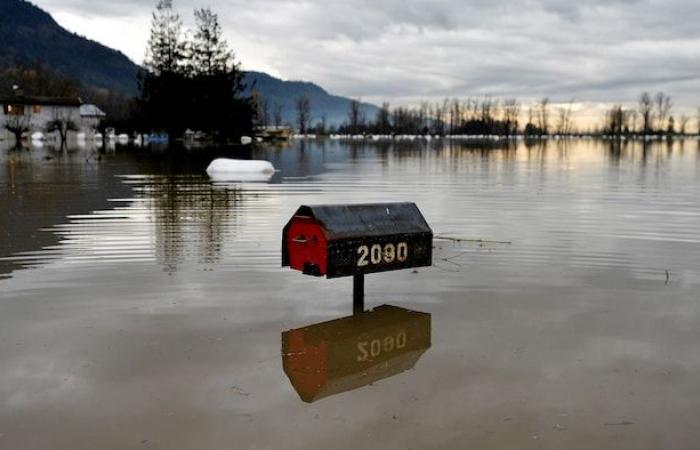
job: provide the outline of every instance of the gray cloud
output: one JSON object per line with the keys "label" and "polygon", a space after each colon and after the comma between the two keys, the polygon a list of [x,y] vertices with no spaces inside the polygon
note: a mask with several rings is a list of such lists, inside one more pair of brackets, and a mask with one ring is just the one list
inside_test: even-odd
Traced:
{"label": "gray cloud", "polygon": [[[229,0],[215,5],[230,41],[246,68],[267,70],[283,78],[313,80],[333,92],[374,101],[413,102],[422,99],[475,95],[518,96],[526,100],[546,95],[559,100],[577,99],[598,102],[635,101],[640,91],[663,89],[674,95],[676,104],[690,106],[700,103],[700,11],[694,0],[514,0],[426,1],[387,0],[380,2],[365,0]],[[131,0],[38,0],[39,5],[70,22],[70,28],[115,46],[138,60],[143,53],[152,4]],[[198,0],[183,0],[176,3],[183,17],[189,22],[192,9],[208,4]],[[141,39],[119,40],[128,28]]]}

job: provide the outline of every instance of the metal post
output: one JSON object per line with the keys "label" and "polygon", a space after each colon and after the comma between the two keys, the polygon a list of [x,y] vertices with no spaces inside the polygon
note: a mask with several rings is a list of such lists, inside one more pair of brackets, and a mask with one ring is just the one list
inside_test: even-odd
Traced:
{"label": "metal post", "polygon": [[353,314],[355,315],[360,314],[364,312],[364,274],[358,274],[354,275],[353,292]]}

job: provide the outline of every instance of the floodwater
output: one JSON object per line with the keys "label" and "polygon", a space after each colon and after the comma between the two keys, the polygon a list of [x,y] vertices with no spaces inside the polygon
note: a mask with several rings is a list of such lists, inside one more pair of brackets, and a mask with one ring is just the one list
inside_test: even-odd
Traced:
{"label": "floodwater", "polygon": [[[645,449],[693,449],[700,440],[700,146],[696,140],[642,144],[582,141],[524,144],[432,143],[296,142],[286,147],[259,147],[237,156],[270,160],[280,171],[267,183],[211,183],[203,172],[211,158],[236,152],[196,151],[169,155],[137,149],[55,151],[49,148],[0,152],[0,449],[308,449],[312,448]],[[308,277],[280,266],[281,228],[301,204],[415,201],[437,235],[466,241],[434,240],[434,267],[370,275],[366,278],[367,308],[375,311],[352,319],[352,280]],[[317,353],[299,364],[299,345]]]}

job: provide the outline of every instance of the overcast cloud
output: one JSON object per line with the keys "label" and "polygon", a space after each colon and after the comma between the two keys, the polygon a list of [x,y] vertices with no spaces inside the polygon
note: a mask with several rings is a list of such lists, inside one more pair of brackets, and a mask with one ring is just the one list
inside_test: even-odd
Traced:
{"label": "overcast cloud", "polygon": [[[700,103],[700,10],[696,0],[472,0],[468,1],[352,0],[231,0],[213,3],[196,0],[175,0],[184,21],[191,22],[193,8],[210,5],[219,14],[228,39],[246,69],[262,70],[283,78],[314,81],[334,93],[356,97],[375,102],[412,103],[422,99],[435,100],[448,96],[492,95],[497,97],[516,96],[526,101],[547,95],[556,101],[635,102],[641,90],[663,90],[673,95],[675,105],[691,107]],[[35,0],[65,27],[119,49],[139,63],[143,57],[153,3],[133,0]]]}

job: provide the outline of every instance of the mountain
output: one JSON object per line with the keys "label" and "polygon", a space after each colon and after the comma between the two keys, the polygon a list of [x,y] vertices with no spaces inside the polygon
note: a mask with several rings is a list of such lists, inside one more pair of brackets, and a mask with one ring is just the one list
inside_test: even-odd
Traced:
{"label": "mountain", "polygon": [[[300,81],[284,81],[261,72],[249,71],[246,75],[245,81],[249,95],[254,90],[260,93],[262,99],[267,100],[270,116],[276,105],[282,106],[282,118],[285,123],[294,124],[296,116],[295,103],[298,98],[305,95],[310,99],[311,111],[311,124],[315,125],[325,116],[328,125],[339,125],[347,121],[351,100],[343,97],[332,95],[316,84]],[[368,120],[373,120],[378,109],[376,106],[366,103],[361,103],[361,110]]]}
{"label": "mountain", "polygon": [[38,61],[61,73],[72,77],[89,86],[102,88],[128,95],[136,93],[137,85],[136,75],[139,67],[122,53],[68,31],[63,28],[46,12],[24,0],[0,0],[0,66],[27,65]]}
{"label": "mountain", "polygon": [[[24,0],[0,0],[0,67],[25,66],[39,62],[52,70],[76,80],[85,86],[104,89],[129,96],[136,95],[138,66],[122,53],[64,29],[47,12]],[[350,99],[332,95],[313,83],[297,81],[284,81],[260,72],[247,72],[246,79],[249,95],[254,88],[268,103],[271,115],[275,105],[281,106],[283,122],[293,124],[295,120],[295,101],[302,95],[309,96],[311,107],[311,125],[317,124],[325,114],[327,125],[338,125],[347,120]],[[369,120],[375,116],[377,107],[364,103],[361,108]]]}

